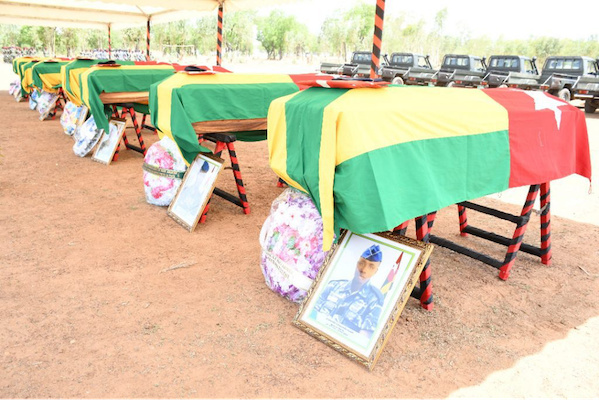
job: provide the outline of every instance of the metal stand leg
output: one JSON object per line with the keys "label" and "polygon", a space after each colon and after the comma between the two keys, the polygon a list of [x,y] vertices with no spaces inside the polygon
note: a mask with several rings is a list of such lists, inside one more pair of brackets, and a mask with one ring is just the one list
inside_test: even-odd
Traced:
{"label": "metal stand leg", "polygon": [[536,198],[539,190],[539,185],[531,185],[524,205],[521,214],[522,220],[518,223],[509,246],[502,266],[500,267],[499,276],[502,280],[507,280],[516,257],[522,243],[523,237],[525,233],[534,204]]}
{"label": "metal stand leg", "polygon": [[550,213],[550,182],[542,183],[540,188],[541,194],[540,200],[541,214],[541,259],[542,263],[549,266],[551,263],[552,254],[551,249],[551,229],[550,222],[551,218]]}
{"label": "metal stand leg", "polygon": [[406,221],[404,222],[393,229],[393,232],[400,235],[405,236],[407,229],[409,225],[409,221]]}
{"label": "metal stand leg", "polygon": [[463,231],[468,227],[467,214],[466,207],[462,206],[458,204],[459,223],[460,235],[464,237],[469,235]]}
{"label": "metal stand leg", "polygon": [[[430,259],[429,257],[420,276],[420,302],[422,307],[429,311],[433,310],[433,300],[431,276]],[[424,215],[415,219],[417,239],[427,243],[429,242],[429,230],[432,226],[429,227],[428,220],[428,216]],[[434,222],[435,214],[433,213],[431,217]]]}

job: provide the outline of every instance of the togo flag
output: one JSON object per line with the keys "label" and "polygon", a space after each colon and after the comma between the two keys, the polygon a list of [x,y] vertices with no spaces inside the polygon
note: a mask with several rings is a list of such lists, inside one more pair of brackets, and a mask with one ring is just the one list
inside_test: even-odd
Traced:
{"label": "togo flag", "polygon": [[546,93],[504,89],[471,90],[455,88],[404,86],[391,86],[378,89],[337,89],[313,88],[275,100],[271,105],[268,116],[269,161],[272,169],[289,184],[311,196],[323,219],[323,249],[330,248],[336,229],[345,228],[357,233],[388,231],[405,221],[459,202],[473,199],[515,187],[546,182],[576,173],[590,179],[591,169],[586,123],[583,112]]}
{"label": "togo flag", "polygon": [[150,87],[149,99],[151,122],[158,129],[160,137],[168,136],[176,143],[187,163],[191,163],[199,152],[208,150],[198,144],[198,139],[192,124],[198,122],[221,120],[240,120],[266,118],[271,101],[299,90],[290,75],[276,74],[244,74],[222,73],[192,75],[180,72]]}

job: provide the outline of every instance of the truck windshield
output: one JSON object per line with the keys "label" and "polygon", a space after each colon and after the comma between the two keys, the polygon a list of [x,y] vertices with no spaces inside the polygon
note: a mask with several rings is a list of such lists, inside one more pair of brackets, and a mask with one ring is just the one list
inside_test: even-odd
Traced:
{"label": "truck windshield", "polygon": [[519,66],[519,62],[518,58],[515,58],[509,57],[507,58],[492,58],[490,63],[490,67],[499,68],[504,68],[517,70]]}
{"label": "truck windshield", "polygon": [[586,61],[585,64],[585,69],[584,73],[590,75],[598,75],[598,72],[596,63],[591,61]]}
{"label": "truck windshield", "polygon": [[391,62],[394,64],[405,64],[412,65],[413,63],[413,57],[410,55],[394,55]]}
{"label": "truck windshield", "polygon": [[581,70],[581,59],[563,58],[559,59],[552,59],[548,60],[546,64],[547,64],[545,68],[555,70]]}
{"label": "truck windshield", "polygon": [[371,59],[371,53],[366,54],[364,53],[356,53],[358,54],[354,54],[353,61],[356,63],[370,63]]}
{"label": "truck windshield", "polygon": [[445,57],[443,65],[446,66],[460,66],[464,67],[469,65],[469,59],[466,57],[450,56],[446,56],[448,57]]}

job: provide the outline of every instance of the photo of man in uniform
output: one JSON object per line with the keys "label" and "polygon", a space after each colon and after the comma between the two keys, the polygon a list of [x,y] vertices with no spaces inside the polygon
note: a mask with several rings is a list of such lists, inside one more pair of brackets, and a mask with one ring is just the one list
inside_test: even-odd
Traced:
{"label": "photo of man in uniform", "polygon": [[364,251],[358,260],[353,280],[333,280],[329,282],[315,304],[314,311],[327,315],[335,321],[352,330],[370,338],[376,328],[382,308],[384,297],[379,289],[370,284],[370,279],[376,274],[382,261],[382,253],[379,245],[372,245]]}

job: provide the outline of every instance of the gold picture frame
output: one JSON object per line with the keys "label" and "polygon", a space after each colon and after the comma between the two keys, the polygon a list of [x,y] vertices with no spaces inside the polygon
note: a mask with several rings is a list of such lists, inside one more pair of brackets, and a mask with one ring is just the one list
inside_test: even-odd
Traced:
{"label": "gold picture frame", "polygon": [[187,170],[173,200],[169,206],[167,214],[190,232],[193,232],[214,190],[218,176],[223,168],[224,160],[209,153],[199,153]]}
{"label": "gold picture frame", "polygon": [[92,156],[92,160],[109,166],[124,134],[126,123],[127,122],[123,119],[112,118],[109,122],[109,132],[103,132]]}
{"label": "gold picture frame", "polygon": [[345,231],[326,257],[316,278],[293,321],[293,325],[299,328],[370,370],[374,367],[392,330],[396,323],[433,249],[433,245],[405,237],[389,233],[357,234],[350,231]]}

